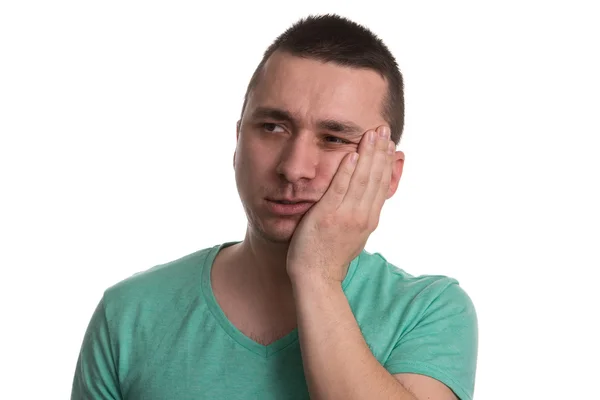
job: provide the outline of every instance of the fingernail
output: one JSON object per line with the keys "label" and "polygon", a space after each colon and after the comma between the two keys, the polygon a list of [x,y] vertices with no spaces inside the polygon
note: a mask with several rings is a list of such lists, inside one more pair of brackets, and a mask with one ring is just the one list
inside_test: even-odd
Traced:
{"label": "fingernail", "polygon": [[358,153],[353,153],[351,156],[351,162],[352,164],[356,164],[356,163],[358,159]]}
{"label": "fingernail", "polygon": [[380,136],[380,137],[385,138],[388,136],[388,128],[386,127],[382,127],[379,132]]}
{"label": "fingernail", "polygon": [[369,134],[369,138],[368,138],[370,143],[374,143],[375,141],[375,133],[374,131],[370,131]]}
{"label": "fingernail", "polygon": [[393,141],[389,141],[388,146],[388,154],[393,154],[393,153],[395,149],[395,143]]}

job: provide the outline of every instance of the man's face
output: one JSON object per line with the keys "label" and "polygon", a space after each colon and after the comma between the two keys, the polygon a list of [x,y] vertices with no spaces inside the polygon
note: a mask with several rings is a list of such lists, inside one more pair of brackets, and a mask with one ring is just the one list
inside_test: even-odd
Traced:
{"label": "man's face", "polygon": [[377,72],[369,70],[359,70],[277,52],[268,59],[256,86],[250,94],[243,117],[238,126],[236,151],[234,157],[234,164],[237,187],[253,234],[257,234],[270,241],[285,242],[290,240],[307,207],[299,206],[300,210],[274,204],[272,200],[304,200],[315,202],[320,199],[327,189],[342,160],[347,153],[356,151],[363,134],[369,129],[374,129],[381,125],[387,125],[381,114],[384,96],[387,92],[387,84]]}

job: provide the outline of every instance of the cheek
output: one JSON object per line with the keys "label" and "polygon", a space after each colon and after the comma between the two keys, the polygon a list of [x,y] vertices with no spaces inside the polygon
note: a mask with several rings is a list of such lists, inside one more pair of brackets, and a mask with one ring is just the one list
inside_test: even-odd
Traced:
{"label": "cheek", "polygon": [[270,167],[271,161],[275,155],[273,151],[269,151],[261,146],[259,141],[246,141],[244,142],[240,142],[237,148],[236,163],[236,168],[240,174],[251,179],[256,175],[264,174],[266,170]]}
{"label": "cheek", "polygon": [[321,159],[319,171],[319,175],[324,182],[328,185],[336,174],[339,167],[347,152],[332,152],[324,153]]}

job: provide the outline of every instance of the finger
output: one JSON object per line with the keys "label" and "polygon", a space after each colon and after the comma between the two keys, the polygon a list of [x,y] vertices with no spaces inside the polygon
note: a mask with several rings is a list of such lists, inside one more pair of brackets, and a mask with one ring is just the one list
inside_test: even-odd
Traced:
{"label": "finger", "polygon": [[372,217],[376,222],[379,218],[379,215],[388,195],[392,176],[395,154],[395,143],[390,140],[386,150],[386,158],[385,165],[382,171],[381,181],[375,198],[372,205]]}
{"label": "finger", "polygon": [[319,202],[324,204],[327,207],[333,209],[337,209],[344,199],[347,193],[349,186],[349,184],[355,171],[359,157],[359,153],[354,152],[347,154],[340,164],[337,171],[332,180],[327,190]]}
{"label": "finger", "polygon": [[378,205],[378,200],[384,187],[389,187],[389,180],[391,172],[390,163],[391,163],[389,150],[390,136],[389,128],[385,127],[381,127],[378,132],[370,175],[369,183],[361,202],[360,209],[363,212],[370,213],[371,210]]}
{"label": "finger", "polygon": [[357,165],[349,185],[344,201],[347,207],[356,208],[361,202],[369,183],[371,172],[371,168],[375,151],[375,147],[377,139],[377,132],[373,130],[369,130],[363,136],[359,145],[358,151],[360,155]]}

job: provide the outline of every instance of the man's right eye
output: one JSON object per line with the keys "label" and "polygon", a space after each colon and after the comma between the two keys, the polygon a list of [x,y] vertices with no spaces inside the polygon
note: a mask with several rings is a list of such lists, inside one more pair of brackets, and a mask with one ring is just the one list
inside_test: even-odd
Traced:
{"label": "man's right eye", "polygon": [[[273,133],[283,132],[284,130],[280,125],[273,123],[263,123],[262,125],[264,130]],[[276,131],[277,128],[281,129],[279,130],[281,131]]]}

